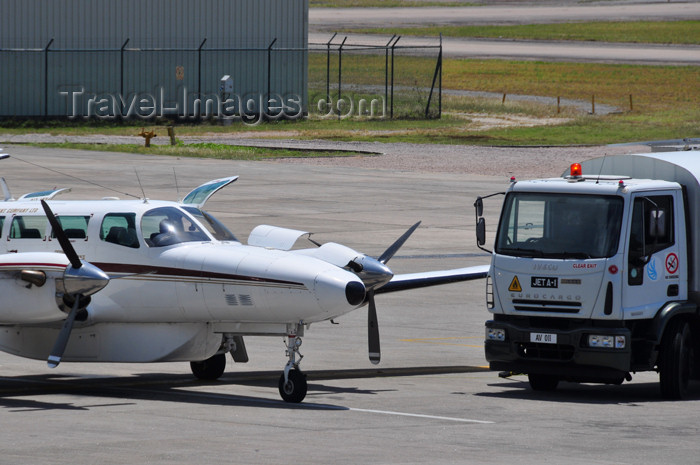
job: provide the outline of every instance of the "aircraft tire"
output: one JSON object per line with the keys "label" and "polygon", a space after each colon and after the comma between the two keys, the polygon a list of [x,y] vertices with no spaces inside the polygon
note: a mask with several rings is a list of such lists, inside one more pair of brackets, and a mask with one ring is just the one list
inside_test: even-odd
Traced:
{"label": "aircraft tire", "polygon": [[662,396],[667,399],[679,400],[687,397],[693,355],[691,330],[689,324],[683,320],[676,319],[670,323],[663,338],[659,358],[660,387]]}
{"label": "aircraft tire", "polygon": [[306,375],[297,369],[289,371],[287,384],[285,381],[284,374],[282,374],[279,380],[279,385],[278,385],[280,394],[283,400],[290,403],[301,403],[307,394],[307,384]]}
{"label": "aircraft tire", "polygon": [[215,380],[221,377],[225,371],[226,361],[225,354],[216,354],[208,359],[197,362],[190,362],[192,372],[197,379],[206,380]]}

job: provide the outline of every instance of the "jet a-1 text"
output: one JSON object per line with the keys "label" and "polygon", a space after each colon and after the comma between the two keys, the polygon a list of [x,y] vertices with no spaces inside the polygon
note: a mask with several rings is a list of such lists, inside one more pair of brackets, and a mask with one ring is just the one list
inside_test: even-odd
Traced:
{"label": "jet a-1 text", "polygon": [[238,178],[232,177],[211,181],[193,190],[180,202],[148,200],[61,200],[55,197],[66,189],[29,193],[14,201],[3,178],[4,201],[0,202],[0,346],[0,350],[23,357],[46,360],[52,368],[63,362],[147,362],[188,361],[196,378],[215,379],[223,374],[228,352],[236,362],[248,362],[244,339],[245,335],[269,335],[286,337],[288,361],[279,380],[279,392],[286,402],[301,402],[307,393],[306,376],[299,370],[301,337],[310,324],[334,319],[367,305],[370,361],[378,364],[380,357],[375,294],[486,277],[488,266],[401,275],[394,275],[386,264],[419,224],[413,226],[377,259],[336,243],[315,244],[314,248],[292,249],[297,241],[308,232],[263,225],[253,229],[246,244],[240,243],[222,223],[202,208],[209,197]]}

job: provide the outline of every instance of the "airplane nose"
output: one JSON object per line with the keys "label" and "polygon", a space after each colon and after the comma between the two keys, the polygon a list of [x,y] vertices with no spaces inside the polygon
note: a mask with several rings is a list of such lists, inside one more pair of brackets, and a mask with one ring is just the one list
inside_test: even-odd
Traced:
{"label": "airplane nose", "polygon": [[356,281],[351,281],[346,285],[345,292],[346,298],[349,304],[353,306],[360,305],[364,301],[366,294],[366,289],[363,283]]}
{"label": "airplane nose", "polygon": [[366,293],[365,286],[360,279],[352,273],[344,270],[333,267],[329,267],[317,275],[314,281],[314,294],[320,306],[324,311],[333,313],[340,312],[345,312],[356,308],[364,302]]}

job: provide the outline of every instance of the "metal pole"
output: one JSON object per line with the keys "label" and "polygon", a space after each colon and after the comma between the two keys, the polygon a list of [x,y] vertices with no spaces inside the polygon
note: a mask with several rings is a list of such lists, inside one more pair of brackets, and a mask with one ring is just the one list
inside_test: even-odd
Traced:
{"label": "metal pole", "polygon": [[204,38],[200,45],[198,49],[198,98],[202,99],[201,98],[201,72],[202,52],[203,46],[204,46],[208,38]]}
{"label": "metal pole", "polygon": [[327,47],[327,61],[326,84],[326,113],[328,114],[331,105],[330,100],[330,45],[333,40],[337,35],[337,33],[334,33],[330,40],[326,43]]}
{"label": "metal pole", "polygon": [[391,48],[391,96],[390,115],[390,119],[393,119],[393,113],[394,107],[393,103],[394,95],[394,49],[398,41],[400,40],[401,36],[399,36],[392,45]]}
{"label": "metal pole", "polygon": [[[348,37],[346,36],[343,40],[339,47],[339,59],[338,82],[338,96],[337,105],[340,105],[342,85],[342,49]],[[340,121],[341,117],[340,107],[338,106],[338,118]]]}
{"label": "metal pole", "polygon": [[430,90],[425,110],[425,118],[427,119],[429,116],[429,110],[436,81],[439,75],[442,59],[441,61],[442,46],[440,49],[436,63],[436,67],[432,81]]}
{"label": "metal pole", "polygon": [[120,110],[121,116],[124,116],[124,110],[123,105],[125,104],[124,95],[124,56],[125,48],[130,40],[128,37],[120,49],[120,96],[121,94],[120,103]]}
{"label": "metal pole", "polygon": [[[270,115],[270,104],[271,82],[271,51],[274,44],[277,40],[276,37],[270,44],[267,50],[267,86],[266,109],[266,115]],[[259,116],[262,118],[262,114]]]}
{"label": "metal pole", "polygon": [[439,80],[438,109],[438,118],[441,119],[442,101],[442,73],[443,67],[442,69],[443,60],[442,62],[443,54],[442,33],[440,33],[440,50],[439,54],[440,66]]}
{"label": "metal pole", "polygon": [[52,38],[45,47],[44,52],[44,70],[45,74],[44,85],[44,117],[46,118],[48,115],[48,54],[50,46],[54,42],[54,38]]}
{"label": "metal pole", "polygon": [[[385,47],[385,101],[384,99],[385,105],[388,101],[388,65],[389,67],[388,60],[389,46],[396,36],[395,33],[387,43]],[[384,110],[386,107],[386,106],[385,107],[384,105]],[[385,114],[382,115],[385,116]]]}

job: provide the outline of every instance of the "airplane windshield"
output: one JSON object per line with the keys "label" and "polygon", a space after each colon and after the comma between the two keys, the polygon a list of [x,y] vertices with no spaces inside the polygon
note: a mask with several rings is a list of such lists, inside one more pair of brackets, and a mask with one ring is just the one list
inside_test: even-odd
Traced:
{"label": "airplane windshield", "polygon": [[159,207],[151,210],[145,213],[141,220],[141,230],[146,243],[150,247],[161,247],[168,246],[185,242],[195,242],[210,241],[209,236],[189,217],[184,213],[178,209],[173,207]]}
{"label": "airplane windshield", "polygon": [[214,238],[220,241],[238,241],[237,239],[231,231],[217,219],[209,213],[194,207],[184,207],[182,208],[196,218],[209,232]]}

